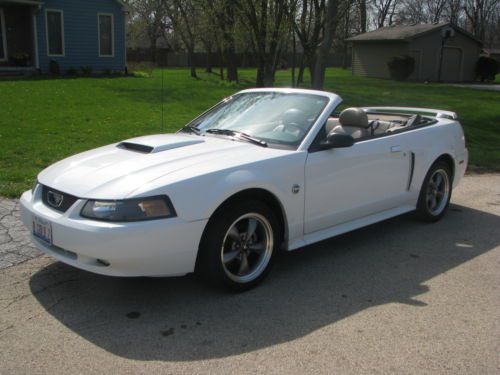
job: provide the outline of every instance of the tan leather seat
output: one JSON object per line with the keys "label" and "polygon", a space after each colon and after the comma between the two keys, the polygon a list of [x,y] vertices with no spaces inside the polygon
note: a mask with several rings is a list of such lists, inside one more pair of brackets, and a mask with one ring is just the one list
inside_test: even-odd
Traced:
{"label": "tan leather seat", "polygon": [[339,134],[346,134],[351,135],[354,139],[370,136],[371,133],[369,129],[370,126],[367,115],[362,109],[356,108],[349,108],[342,111],[338,119],[329,119],[326,125],[327,135],[332,131]]}

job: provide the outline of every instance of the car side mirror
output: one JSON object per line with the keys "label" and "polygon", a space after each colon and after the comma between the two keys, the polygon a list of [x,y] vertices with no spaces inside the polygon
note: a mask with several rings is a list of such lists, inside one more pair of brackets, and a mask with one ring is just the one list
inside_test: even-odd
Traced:
{"label": "car side mirror", "polygon": [[323,150],[331,149],[336,148],[343,148],[350,147],[355,143],[354,139],[351,135],[345,134],[334,133],[330,133],[327,137],[326,141],[320,144],[320,148]]}

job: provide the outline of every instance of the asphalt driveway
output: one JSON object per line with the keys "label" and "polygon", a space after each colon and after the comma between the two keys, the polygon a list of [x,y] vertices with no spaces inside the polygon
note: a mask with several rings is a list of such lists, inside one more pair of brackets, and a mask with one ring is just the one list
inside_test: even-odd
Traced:
{"label": "asphalt driveway", "polygon": [[230,294],[205,287],[191,277],[164,279],[124,279],[99,276],[77,270],[42,256],[0,270],[0,374],[108,373],[112,374],[193,373],[236,374],[246,373],[403,374],[500,374],[500,175],[469,176],[454,194],[450,211],[438,224],[422,224],[408,215],[390,220],[281,256],[269,278],[258,288],[243,294]]}

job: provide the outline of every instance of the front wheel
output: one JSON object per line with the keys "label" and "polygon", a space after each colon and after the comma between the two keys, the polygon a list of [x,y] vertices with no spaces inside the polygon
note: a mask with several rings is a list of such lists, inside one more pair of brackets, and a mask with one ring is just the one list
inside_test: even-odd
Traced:
{"label": "front wheel", "polygon": [[430,222],[434,222],[440,220],[447,210],[450,201],[452,190],[452,177],[450,167],[446,162],[438,161],[429,170],[425,178],[421,189],[417,206],[417,213],[420,219]]}
{"label": "front wheel", "polygon": [[269,272],[281,243],[282,238],[280,225],[273,211],[266,205],[258,201],[248,201],[224,209],[217,213],[209,222],[201,242],[197,264],[197,272],[208,281],[218,283],[237,291],[247,290],[258,284]]}

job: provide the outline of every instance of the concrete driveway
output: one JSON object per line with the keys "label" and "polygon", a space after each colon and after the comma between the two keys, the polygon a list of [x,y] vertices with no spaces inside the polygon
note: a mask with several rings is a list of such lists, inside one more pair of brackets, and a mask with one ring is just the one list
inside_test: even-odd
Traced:
{"label": "concrete driveway", "polygon": [[458,87],[475,89],[480,90],[492,91],[496,91],[500,92],[500,84],[450,84],[453,86]]}
{"label": "concrete driveway", "polygon": [[106,373],[111,374],[189,374],[202,373],[225,374],[263,373],[290,374],[318,373],[327,374],[500,374],[500,175],[479,175],[468,177],[454,193],[452,205],[446,217],[438,224],[422,224],[408,215],[380,223],[282,256],[268,279],[258,288],[243,294],[229,294],[201,285],[191,277],[164,279],[123,279],[98,276],[75,269],[42,256],[0,271],[0,374]]}

